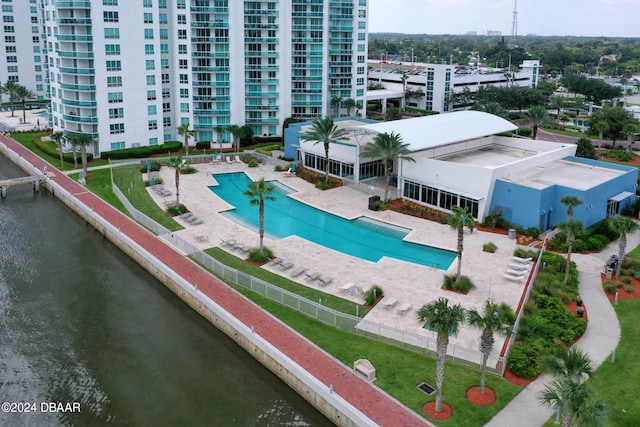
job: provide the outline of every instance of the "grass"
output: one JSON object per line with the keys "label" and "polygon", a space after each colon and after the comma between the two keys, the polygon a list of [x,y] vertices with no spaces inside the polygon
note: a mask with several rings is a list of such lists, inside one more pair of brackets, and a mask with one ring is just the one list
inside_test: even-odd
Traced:
{"label": "grass", "polygon": [[[356,359],[367,358],[376,369],[378,379],[375,384],[423,417],[422,406],[427,402],[435,400],[435,394],[428,396],[416,388],[422,380],[435,386],[435,359],[387,344],[338,330],[300,313],[294,311],[244,288],[234,286],[237,290],[276,317],[300,333],[347,366],[352,366]],[[453,407],[455,413],[450,420],[436,422],[440,426],[460,426],[479,427],[484,425],[521,391],[521,387],[493,375],[487,375],[486,385],[496,391],[497,401],[492,405],[481,407],[471,404],[465,397],[466,389],[479,384],[481,372],[447,363],[444,390],[444,401]],[[254,275],[254,266],[256,275],[269,272],[247,263],[217,248],[205,251],[231,267],[242,264],[242,270]],[[303,291],[311,291],[322,296],[324,305],[329,306],[328,295],[301,285],[295,284]],[[292,282],[280,276],[270,273],[274,277],[269,281],[278,285],[284,285],[283,281]],[[347,303],[353,307],[353,303]]]}
{"label": "grass", "polygon": [[615,354],[615,363],[609,358],[600,366],[594,379],[589,381],[598,398],[608,401],[612,406],[612,408],[607,425],[620,427],[627,426],[632,427],[637,425],[640,418],[640,403],[637,398],[639,386],[638,382],[632,378],[640,378],[640,349],[637,344],[640,340],[640,324],[637,320],[640,309],[640,299],[621,299],[618,306],[614,306],[621,325],[621,339]]}
{"label": "grass", "polygon": [[631,251],[626,254],[629,257],[635,259],[640,259],[640,246],[638,246]]}
{"label": "grass", "polygon": [[[102,169],[88,172],[86,182],[86,188],[125,214],[129,215],[129,213],[124,206],[112,191],[111,178],[111,173],[109,169]],[[77,181],[79,177],[79,172],[68,176]]]}
{"label": "grass", "polygon": [[139,210],[163,226],[172,231],[177,231],[184,228],[179,224],[160,207],[152,198],[148,193],[142,179],[139,166],[125,166],[114,168],[114,182],[121,190],[132,204]]}

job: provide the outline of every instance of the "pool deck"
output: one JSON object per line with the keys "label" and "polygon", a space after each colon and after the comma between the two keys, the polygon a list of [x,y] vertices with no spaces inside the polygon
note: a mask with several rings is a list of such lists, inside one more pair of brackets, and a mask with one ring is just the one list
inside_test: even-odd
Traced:
{"label": "pool deck", "polygon": [[[296,265],[284,272],[279,267],[266,264],[265,268],[308,286],[361,303],[361,296],[343,290],[344,285],[350,283],[364,290],[376,284],[383,288],[386,300],[396,299],[395,305],[379,304],[366,315],[365,320],[412,333],[435,338],[436,334],[423,328],[416,318],[416,309],[440,297],[447,297],[452,304],[460,303],[465,309],[476,309],[481,312],[487,299],[506,303],[516,309],[522,295],[524,284],[507,280],[503,276],[509,266],[517,242],[502,235],[477,231],[470,233],[465,230],[462,274],[470,277],[476,287],[465,296],[441,289],[444,274],[456,274],[457,258],[446,271],[388,258],[375,263],[329,249],[295,236],[274,240],[265,237],[265,245],[272,249],[275,255]],[[456,251],[457,234],[448,226],[390,211],[377,212],[368,210],[368,195],[343,187],[326,191],[319,190],[304,180],[274,171],[272,166],[266,165],[249,169],[244,163],[195,164],[198,173],[180,176],[180,201],[204,223],[196,225],[177,219],[186,228],[175,233],[202,250],[216,245],[240,257],[238,252],[221,245],[222,241],[234,240],[252,247],[258,245],[258,235],[218,213],[233,207],[212,192],[208,187],[217,184],[212,175],[218,173],[245,172],[252,179],[278,180],[298,192],[290,196],[319,209],[352,219],[363,215],[414,230],[404,239],[414,242]],[[464,326],[457,337],[451,337],[450,345],[473,349],[478,349],[479,330]],[[172,192],[171,196],[163,197],[150,190],[151,196],[163,207],[165,199],[175,200],[174,170],[162,167],[160,174],[164,181],[164,188]],[[333,278],[332,283],[323,287],[319,281],[307,281],[304,274],[292,279],[290,273],[300,268]],[[482,245],[492,241],[499,249],[493,254],[482,252]],[[497,336],[494,351],[499,353],[505,339]]]}

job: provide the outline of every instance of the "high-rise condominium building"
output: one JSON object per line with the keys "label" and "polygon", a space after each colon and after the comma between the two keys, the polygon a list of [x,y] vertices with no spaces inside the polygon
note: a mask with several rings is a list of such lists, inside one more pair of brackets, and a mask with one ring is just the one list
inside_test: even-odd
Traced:
{"label": "high-rise condominium building", "polygon": [[[47,75],[46,64],[46,53],[44,49],[41,18],[40,0],[1,0],[2,34],[0,42],[0,81],[3,85],[8,81],[14,81],[26,87],[35,93],[39,99],[44,99],[48,96],[46,79]],[[7,102],[8,98],[4,97],[2,101]]]}
{"label": "high-rise condominium building", "polygon": [[[184,122],[197,132],[193,141],[217,141],[219,126],[250,125],[255,135],[281,135],[284,120],[289,117],[311,119],[335,113],[336,100],[341,99],[341,112],[346,112],[351,99],[361,105],[365,105],[367,41],[367,1],[297,0],[248,1],[238,0],[86,0],[82,1],[30,0],[30,9],[18,15],[15,11],[24,9],[27,0],[2,0],[3,17],[12,15],[4,6],[13,6],[13,20],[29,21],[35,17],[40,20],[39,30],[32,35],[24,22],[11,24],[5,19],[5,36],[9,25],[15,25],[15,39],[28,38],[27,42],[39,47],[43,67],[47,64],[53,128],[68,133],[90,133],[95,140],[94,153],[115,149],[157,144],[178,139],[177,128]],[[20,69],[20,81],[29,74],[37,75],[34,65],[28,63],[25,70]],[[231,140],[226,131],[222,139]]]}

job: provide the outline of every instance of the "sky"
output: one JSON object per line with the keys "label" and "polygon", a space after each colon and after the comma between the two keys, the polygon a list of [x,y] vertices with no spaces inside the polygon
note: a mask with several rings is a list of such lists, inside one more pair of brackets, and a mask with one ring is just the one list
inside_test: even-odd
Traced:
{"label": "sky", "polygon": [[[511,36],[515,0],[369,0],[369,32],[390,32],[414,34],[463,34],[474,31],[478,34],[485,34],[489,31],[501,31],[504,36]],[[535,34],[545,36],[557,35],[627,37],[640,37],[640,0],[517,0],[517,35]]]}

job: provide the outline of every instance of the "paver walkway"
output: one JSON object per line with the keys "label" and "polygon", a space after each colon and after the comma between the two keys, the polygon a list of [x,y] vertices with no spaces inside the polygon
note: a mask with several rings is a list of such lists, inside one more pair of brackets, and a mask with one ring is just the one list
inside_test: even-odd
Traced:
{"label": "paver walkway", "polygon": [[368,383],[353,373],[349,368],[279,321],[178,252],[129,218],[109,205],[101,199],[10,138],[0,135],[0,141],[41,171],[46,164],[49,172],[55,174],[51,179],[71,193],[81,202],[94,209],[95,213],[108,221],[154,256],[191,283],[198,285],[198,290],[206,295],[248,327],[254,327],[256,333],[262,337],[329,388],[331,384],[335,393],[368,417],[375,425],[386,426],[423,426],[429,423],[375,386]]}
{"label": "paver walkway", "polygon": [[[573,254],[572,259],[577,265],[580,280],[579,291],[587,311],[589,320],[586,332],[574,346],[587,353],[591,360],[594,368],[599,367],[611,354],[617,347],[621,334],[620,325],[616,314],[602,287],[601,274],[605,263],[611,255],[618,253],[618,240],[612,242],[599,253],[595,254]],[[541,426],[553,415],[552,411],[538,404],[538,394],[552,380],[551,376],[544,374],[538,378],[528,386],[486,425],[496,427],[516,425],[520,427],[536,427]],[[640,231],[627,235],[627,248],[632,249],[640,244]]]}

